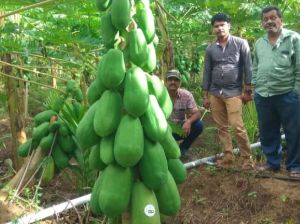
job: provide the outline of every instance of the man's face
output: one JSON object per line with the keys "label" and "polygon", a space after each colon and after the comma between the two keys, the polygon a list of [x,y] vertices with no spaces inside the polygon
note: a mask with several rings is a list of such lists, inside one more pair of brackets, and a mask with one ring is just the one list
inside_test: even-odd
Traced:
{"label": "man's face", "polygon": [[280,33],[282,26],[282,19],[278,17],[277,12],[274,10],[272,10],[268,12],[263,14],[262,21],[262,25],[267,32],[267,33],[271,34],[275,34]]}
{"label": "man's face", "polygon": [[170,77],[166,79],[166,86],[169,91],[178,91],[176,90],[180,87],[180,83],[181,83],[179,79],[175,77]]}
{"label": "man's face", "polygon": [[218,39],[219,38],[227,37],[229,34],[230,27],[230,23],[229,23],[225,21],[215,21],[213,25],[213,31],[215,35],[216,35]]}

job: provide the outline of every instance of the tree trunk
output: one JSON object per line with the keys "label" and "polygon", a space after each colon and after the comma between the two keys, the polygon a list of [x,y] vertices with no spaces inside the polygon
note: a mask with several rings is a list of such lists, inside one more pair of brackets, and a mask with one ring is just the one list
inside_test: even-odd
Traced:
{"label": "tree trunk", "polygon": [[43,151],[39,148],[37,148],[34,152],[34,156],[33,154],[31,161],[29,156],[27,158],[20,169],[18,171],[14,177],[7,183],[5,188],[3,188],[0,192],[0,201],[2,201],[6,200],[8,195],[6,191],[8,191],[11,189],[16,189],[19,185],[19,189],[22,190],[24,186],[30,179],[37,169],[45,155]]}
{"label": "tree trunk", "polygon": [[[26,142],[26,134],[24,129],[25,125],[24,119],[21,107],[22,103],[18,95],[17,81],[13,79],[9,78],[5,78],[6,80],[6,90],[8,98],[8,109],[9,113],[11,130],[12,138],[12,158],[14,166],[14,167],[17,171],[20,166],[21,166],[22,160],[18,156],[16,151],[18,146],[23,143]],[[11,66],[3,66],[3,72],[8,75],[13,75],[13,71]],[[8,63],[12,62],[11,54],[5,54],[2,60]]]}
{"label": "tree trunk", "polygon": [[162,6],[163,8],[163,1],[160,1],[160,4],[156,6],[158,10],[155,12],[157,13],[156,20],[160,31],[162,35],[162,41],[161,41],[165,47],[163,51],[162,57],[160,58],[160,62],[159,75],[161,79],[164,79],[164,77],[168,70],[175,68],[174,57],[174,53],[172,41],[169,38],[167,27],[167,20],[166,15],[161,8]]}

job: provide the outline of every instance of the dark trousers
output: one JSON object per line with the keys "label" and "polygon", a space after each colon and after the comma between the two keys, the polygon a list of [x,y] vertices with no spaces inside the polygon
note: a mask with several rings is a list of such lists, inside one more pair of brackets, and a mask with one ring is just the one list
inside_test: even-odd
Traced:
{"label": "dark trousers", "polygon": [[183,140],[182,143],[181,142],[179,146],[180,146],[181,154],[184,155],[188,150],[192,144],[201,133],[202,133],[203,129],[203,122],[199,120],[196,120],[198,121],[193,122],[191,126],[191,130],[189,135],[188,136],[184,138],[181,136],[175,133],[173,133],[173,136],[176,141]]}
{"label": "dark trousers", "polygon": [[258,115],[260,138],[263,151],[267,159],[267,164],[273,168],[280,168],[280,165],[282,154],[281,138],[280,129],[282,125],[285,134],[287,146],[287,155],[286,166],[287,170],[300,170],[300,97],[295,92],[291,91],[290,93],[268,97],[263,97],[256,93],[254,98]]}

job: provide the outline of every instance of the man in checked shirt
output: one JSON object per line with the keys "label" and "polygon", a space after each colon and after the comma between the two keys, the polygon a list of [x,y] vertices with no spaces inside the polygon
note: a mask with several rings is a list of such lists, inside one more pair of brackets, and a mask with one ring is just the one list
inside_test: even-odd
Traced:
{"label": "man in checked shirt", "polygon": [[200,114],[193,96],[190,92],[184,89],[180,88],[181,82],[181,75],[178,70],[171,70],[167,72],[166,77],[165,84],[167,88],[173,103],[173,108],[172,113],[169,119],[174,123],[179,124],[182,128],[183,134],[180,136],[179,134],[173,133],[175,140],[180,141],[180,145],[181,155],[185,157],[189,149],[192,144],[201,133],[203,129],[203,124],[200,120]]}
{"label": "man in checked shirt", "polygon": [[211,22],[216,39],[206,50],[204,71],[203,76],[203,104],[206,109],[211,109],[212,116],[218,127],[218,133],[220,141],[223,146],[224,157],[216,162],[218,166],[226,168],[232,167],[234,161],[232,141],[229,131],[229,125],[234,130],[242,158],[242,169],[247,170],[252,169],[254,165],[251,158],[250,146],[246,130],[245,130],[242,118],[242,104],[252,100],[251,93],[251,78],[252,74],[251,65],[251,56],[249,47],[246,40],[230,35],[230,20],[229,16],[223,13],[218,13],[212,17]]}

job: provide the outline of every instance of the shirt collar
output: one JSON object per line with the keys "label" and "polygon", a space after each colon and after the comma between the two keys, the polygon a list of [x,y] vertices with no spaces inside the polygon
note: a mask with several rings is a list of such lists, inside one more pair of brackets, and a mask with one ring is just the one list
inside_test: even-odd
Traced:
{"label": "shirt collar", "polygon": [[[281,32],[277,41],[277,43],[283,42],[281,41],[285,39],[285,38],[290,36],[291,34],[291,32],[288,32],[290,31],[284,28],[282,28]],[[269,41],[267,32],[264,36],[264,39],[268,41]]]}
{"label": "shirt collar", "polygon": [[[227,42],[227,44],[231,41],[232,37],[230,34],[229,34]],[[220,44],[218,40],[218,38],[215,43],[220,46]]]}
{"label": "shirt collar", "polygon": [[179,98],[181,97],[180,89],[179,87],[176,93],[176,97]]}

